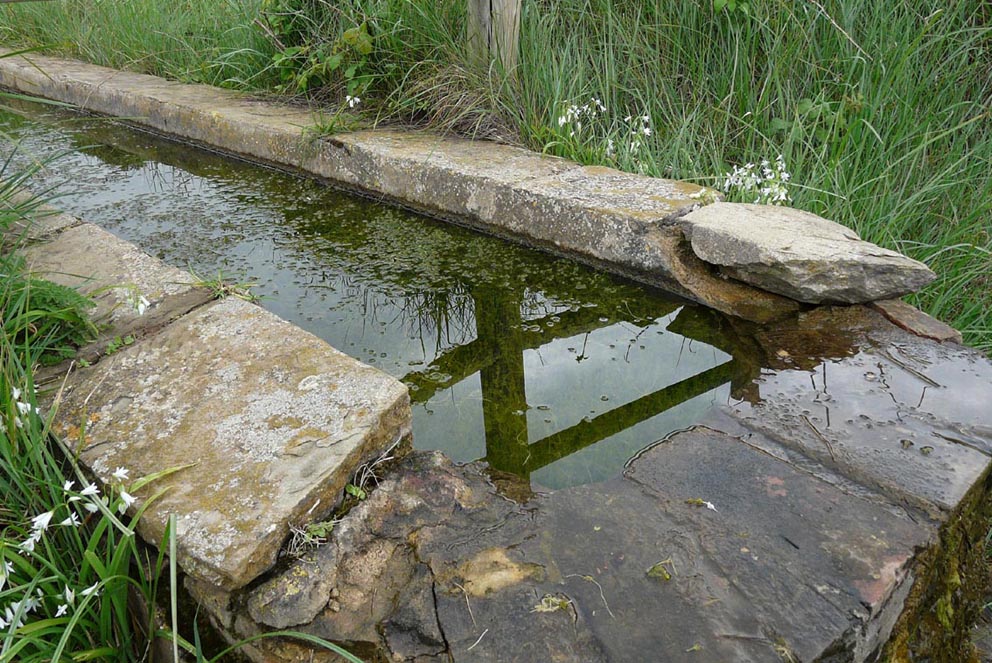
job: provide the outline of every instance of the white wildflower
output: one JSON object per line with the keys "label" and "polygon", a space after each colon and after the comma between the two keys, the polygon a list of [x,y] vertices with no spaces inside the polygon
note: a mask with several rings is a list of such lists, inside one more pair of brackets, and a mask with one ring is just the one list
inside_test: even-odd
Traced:
{"label": "white wildflower", "polygon": [[70,605],[74,605],[75,597],[75,591],[68,586],[66,586],[64,591],[64,595],[66,600],[66,603]]}
{"label": "white wildflower", "polygon": [[99,490],[95,483],[90,483],[85,486],[80,493],[80,495],[85,496],[94,496],[99,495]]}
{"label": "white wildflower", "polygon": [[36,516],[32,520],[32,529],[34,532],[39,534],[46,531],[54,514],[54,511],[48,511]]}
{"label": "white wildflower", "polygon": [[64,615],[68,612],[68,604],[60,604],[57,609],[55,616],[56,618],[60,617]]}
{"label": "white wildflower", "polygon": [[68,492],[72,490],[74,486],[74,481],[68,480],[66,480],[63,486],[63,491]]}
{"label": "white wildflower", "polygon": [[99,582],[98,582],[87,588],[80,591],[80,596],[84,597],[92,595],[98,595]]}
{"label": "white wildflower", "polygon": [[35,532],[19,545],[21,552],[29,553],[34,551],[36,545],[40,540],[42,534]]}
{"label": "white wildflower", "polygon": [[122,467],[117,467],[112,474],[113,478],[119,481],[123,481],[128,478],[129,470]]}
{"label": "white wildflower", "polygon": [[13,567],[10,561],[4,561],[0,566],[0,591],[2,591],[9,577],[13,572]]}
{"label": "white wildflower", "polygon": [[90,513],[96,513],[99,511],[99,507],[97,503],[93,502],[88,502],[84,504],[85,510]]}
{"label": "white wildflower", "polygon": [[349,108],[353,108],[361,103],[361,99],[356,96],[347,95],[345,100]]}
{"label": "white wildflower", "polygon": [[787,171],[783,156],[779,155],[773,164],[767,159],[761,160],[759,166],[751,163],[735,167],[732,172],[726,174],[723,189],[728,195],[737,194],[741,197],[747,197],[751,202],[763,204],[786,204],[791,202],[787,184],[792,177]]}
{"label": "white wildflower", "polygon": [[59,523],[60,526],[68,526],[77,527],[81,524],[77,513],[73,512]]}
{"label": "white wildflower", "polygon": [[118,508],[119,512],[123,514],[129,507],[135,503],[136,498],[129,494],[122,489],[120,493],[121,503]]}
{"label": "white wildflower", "polygon": [[18,629],[23,625],[23,614],[18,614],[20,606],[19,602],[15,602],[6,607],[4,613],[4,620],[11,631]]}

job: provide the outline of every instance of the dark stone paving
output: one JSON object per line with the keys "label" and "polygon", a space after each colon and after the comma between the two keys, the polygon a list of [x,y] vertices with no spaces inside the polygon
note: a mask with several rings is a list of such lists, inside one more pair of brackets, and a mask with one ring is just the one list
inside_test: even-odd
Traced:
{"label": "dark stone paving", "polygon": [[[759,377],[745,401],[651,447],[630,462],[621,478],[525,498],[528,487],[509,484],[477,463],[459,468],[435,454],[413,453],[391,470],[380,486],[342,520],[326,545],[248,592],[222,598],[222,628],[238,638],[277,628],[297,628],[395,660],[514,661],[868,661],[883,653],[898,661],[908,650],[924,660],[967,661],[966,616],[975,613],[976,592],[938,586],[949,567],[968,575],[958,528],[963,515],[955,506],[983,496],[988,455],[992,365],[979,355],[955,345],[936,345],[897,329],[866,308],[824,310],[750,339],[777,357],[778,366]],[[258,660],[308,660],[308,651],[268,641],[255,650]],[[926,631],[945,618],[948,635]]]}

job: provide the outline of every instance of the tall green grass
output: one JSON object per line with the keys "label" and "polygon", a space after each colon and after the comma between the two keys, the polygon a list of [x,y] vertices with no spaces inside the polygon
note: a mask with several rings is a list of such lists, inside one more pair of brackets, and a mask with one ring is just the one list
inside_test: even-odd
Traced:
{"label": "tall green grass", "polygon": [[0,7],[0,43],[41,46],[52,52],[67,55],[105,66],[144,72],[185,81],[244,88],[262,89],[273,81],[269,67],[274,48],[253,21],[259,14],[261,0],[146,0],[136,1],[112,0],[59,0],[50,2],[32,2]]}
{"label": "tall green grass", "polygon": [[[438,129],[513,142],[580,160],[719,186],[733,166],[783,155],[792,176],[792,204],[846,224],[870,240],[927,262],[938,274],[938,281],[910,299],[927,311],[961,329],[970,344],[992,351],[992,139],[992,14],[982,0],[894,2],[867,0],[770,0],[750,3],[750,12],[715,8],[711,0],[529,0],[524,3],[519,68],[511,73],[476,62],[465,49],[465,0],[227,0],[186,0],[181,11],[164,0],[138,3],[67,1],[0,9],[5,38],[11,42],[56,45],[64,52],[105,64],[136,67],[181,78],[263,89],[285,84],[293,69],[320,73],[301,86],[320,98],[360,90],[369,117],[431,125]],[[569,104],[582,104],[599,98],[607,110],[586,127],[583,141],[571,139],[557,122]],[[621,145],[629,135],[623,117],[648,115],[652,134],[637,150],[606,151],[608,138]],[[364,25],[373,45],[371,53],[357,53],[346,32]],[[330,57],[344,60],[341,65],[320,68]]]}

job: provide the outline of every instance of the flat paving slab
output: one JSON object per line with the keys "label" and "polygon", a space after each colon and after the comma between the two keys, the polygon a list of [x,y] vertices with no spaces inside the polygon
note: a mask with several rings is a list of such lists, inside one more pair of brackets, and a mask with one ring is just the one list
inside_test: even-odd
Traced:
{"label": "flat paving slab", "polygon": [[272,566],[292,524],[325,514],[335,506],[354,468],[410,433],[410,413],[407,389],[398,381],[337,351],[315,337],[253,305],[233,297],[202,307],[128,348],[70,375],[56,415],[57,431],[78,448],[81,460],[103,481],[110,482],[116,467],[126,467],[134,478],[182,467],[140,492],[136,510],[154,491],[165,490],[148,508],[137,527],[146,540],[160,543],[170,514],[176,514],[179,563],[188,574],[224,588],[241,587]]}

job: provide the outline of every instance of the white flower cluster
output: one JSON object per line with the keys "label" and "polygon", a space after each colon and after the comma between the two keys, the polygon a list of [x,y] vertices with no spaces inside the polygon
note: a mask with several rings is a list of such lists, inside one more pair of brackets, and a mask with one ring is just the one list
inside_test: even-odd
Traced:
{"label": "white flower cluster", "polygon": [[728,196],[738,193],[743,197],[751,198],[752,202],[761,204],[782,205],[788,204],[792,200],[787,189],[791,176],[786,167],[783,156],[779,155],[773,164],[766,159],[760,162],[760,169],[753,163],[749,163],[742,167],[738,166],[730,173],[726,173],[723,190]]}
{"label": "white flower cluster", "polygon": [[[21,555],[33,554],[37,545],[42,541],[46,532],[52,527],[79,527],[82,522],[79,514],[91,514],[113,507],[122,515],[137,499],[129,494],[122,483],[128,478],[129,470],[119,466],[111,475],[118,483],[115,490],[116,498],[102,494],[97,484],[88,483],[76,492],[74,481],[66,480],[62,488],[65,495],[65,505],[34,516],[31,520],[30,533],[17,547]],[[4,607],[0,614],[0,630],[9,629],[13,630],[23,626],[28,615],[38,609],[46,597],[43,591],[38,587],[36,595],[28,594]],[[64,616],[75,603],[76,591],[66,585],[57,598],[56,618]],[[0,592],[4,589],[14,572],[14,567],[10,561],[2,560],[0,564]],[[98,594],[100,582],[77,592],[83,597]],[[64,509],[65,517],[56,522],[56,513]]]}
{"label": "white flower cluster", "polygon": [[354,108],[361,103],[361,99],[356,96],[346,95],[345,100],[348,108]]}
{"label": "white flower cluster", "polygon": [[635,153],[639,151],[643,144],[643,139],[652,136],[651,121],[649,115],[637,116],[628,116],[624,120],[627,125],[629,130],[630,146],[630,152]]}
{"label": "white flower cluster", "polygon": [[[17,428],[23,428],[29,417],[32,413],[37,414],[39,410],[29,402],[21,400],[22,390],[13,386],[11,391],[11,395],[17,410],[17,416],[12,419]],[[0,421],[2,421],[2,415],[0,415]]]}
{"label": "white flower cluster", "polygon": [[606,108],[599,98],[591,98],[589,102],[581,106],[575,104],[571,104],[565,108],[564,114],[558,117],[558,127],[569,129],[569,137],[574,137],[582,132],[584,126],[583,121],[590,121],[595,119],[602,113],[606,113]]}

